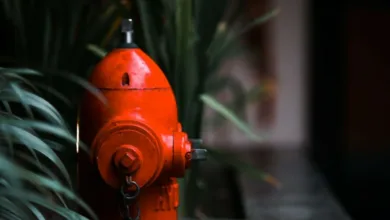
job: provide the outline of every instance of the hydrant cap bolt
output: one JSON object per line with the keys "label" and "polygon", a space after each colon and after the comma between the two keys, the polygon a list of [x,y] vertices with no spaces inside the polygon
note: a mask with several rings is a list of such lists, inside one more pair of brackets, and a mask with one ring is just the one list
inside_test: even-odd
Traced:
{"label": "hydrant cap bolt", "polygon": [[124,148],[126,149],[121,149],[121,150],[117,152],[116,159],[116,165],[123,173],[128,174],[136,172],[140,167],[141,166],[140,162],[141,163],[139,156],[135,151],[132,151],[132,149],[128,149]]}
{"label": "hydrant cap bolt", "polygon": [[131,154],[130,153],[126,153],[122,158],[120,161],[120,165],[125,168],[130,168],[135,161],[136,163],[136,159],[138,159]]}

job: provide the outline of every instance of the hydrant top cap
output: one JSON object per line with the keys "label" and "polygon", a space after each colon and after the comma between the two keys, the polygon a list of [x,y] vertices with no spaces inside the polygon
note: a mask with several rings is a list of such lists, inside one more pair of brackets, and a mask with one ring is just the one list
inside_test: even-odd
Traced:
{"label": "hydrant top cap", "polygon": [[132,90],[137,89],[141,90],[146,89],[169,89],[170,85],[164,74],[157,64],[146,54],[140,48],[119,48],[112,51],[103,59],[97,65],[90,79],[91,83],[100,89],[109,89]]}

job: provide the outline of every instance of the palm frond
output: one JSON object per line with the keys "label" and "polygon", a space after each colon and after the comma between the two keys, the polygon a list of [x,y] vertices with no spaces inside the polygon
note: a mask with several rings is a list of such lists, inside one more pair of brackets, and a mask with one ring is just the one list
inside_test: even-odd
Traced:
{"label": "palm frond", "polygon": [[[0,76],[6,80],[1,89],[0,96],[6,111],[1,111],[0,118],[0,200],[4,201],[0,205],[1,219],[29,219],[33,216],[38,219],[44,219],[43,208],[68,219],[88,219],[67,207],[67,200],[71,201],[83,208],[92,219],[98,219],[90,208],[73,192],[70,176],[62,161],[57,155],[56,151],[64,149],[64,145],[60,144],[56,141],[58,138],[66,140],[73,145],[76,141],[75,137],[70,131],[65,121],[55,107],[35,93],[40,91],[34,84],[24,77],[29,75],[44,76],[38,72],[27,69],[10,69],[0,68]],[[22,104],[33,112],[36,117],[32,118],[25,114],[20,117],[14,114],[11,109],[12,104]],[[87,151],[86,145],[81,143],[81,147]],[[92,86],[83,81],[83,85]],[[43,134],[47,135],[50,139],[44,138]],[[79,78],[71,78],[79,82]],[[61,175],[55,174],[59,171]]]}
{"label": "palm frond", "polygon": [[262,143],[264,141],[264,137],[262,137],[259,135],[255,134],[251,128],[243,121],[237,116],[229,109],[212,97],[206,94],[201,94],[200,98],[205,104],[223,116],[229,121],[231,122],[240,130],[251,140],[253,141]]}

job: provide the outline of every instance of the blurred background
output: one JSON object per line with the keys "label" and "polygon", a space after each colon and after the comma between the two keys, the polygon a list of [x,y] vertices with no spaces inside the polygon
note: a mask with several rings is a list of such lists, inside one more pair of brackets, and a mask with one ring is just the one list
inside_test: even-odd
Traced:
{"label": "blurred background", "polygon": [[[235,82],[223,83],[219,91],[204,90],[227,107],[237,93],[231,87],[223,85],[237,85],[241,88],[240,93],[249,94],[248,103],[233,102],[230,107],[234,110],[236,105],[246,105],[244,110],[235,112],[253,132],[263,137],[262,142],[252,138],[231,120],[221,119],[221,112],[205,103],[202,118],[201,129],[192,129],[193,122],[184,123],[194,136],[200,136],[212,152],[210,160],[200,163],[196,170],[195,188],[189,187],[185,194],[187,208],[192,206],[189,217],[201,219],[279,219],[283,220],[308,219],[389,219],[388,204],[390,179],[388,172],[390,161],[388,132],[390,123],[390,106],[386,98],[390,91],[389,65],[390,35],[387,27],[390,21],[390,3],[386,1],[348,1],[348,4],[303,0],[244,0],[231,2],[230,8],[235,8],[235,4],[243,8],[239,18],[243,25],[276,10],[277,14],[259,25],[254,26],[238,38],[245,48],[244,52],[224,58],[216,70],[217,75],[231,79]],[[3,41],[0,45],[0,63],[2,67],[37,67],[27,62],[19,62],[17,38],[10,17],[6,18],[4,12]],[[115,41],[105,41],[109,28],[104,30],[102,39],[85,40],[79,44],[83,51],[83,57],[90,57],[88,63],[68,70],[87,73],[100,59],[85,48],[91,44],[108,51],[113,48]],[[132,12],[118,17],[134,17],[135,32],[144,34],[136,37],[136,42],[151,55],[145,35],[145,18],[141,7],[136,7],[133,1],[120,1]],[[64,153],[61,157],[72,175],[75,166],[74,151]],[[231,26],[216,21],[215,30],[236,30],[245,25]],[[42,24],[41,20],[36,20],[29,31],[41,31],[34,39],[44,39],[42,28],[33,28]],[[90,1],[85,6],[97,4],[103,12],[109,1]],[[70,125],[76,124],[70,118],[75,116],[67,112]],[[6,0],[2,0],[5,12],[9,6]],[[171,81],[176,93],[181,90]],[[62,107],[54,102],[54,106],[63,112]],[[19,4],[28,4],[26,0],[18,0]],[[162,59],[156,55],[155,60],[160,64]],[[218,4],[210,3],[210,7],[218,8]],[[106,22],[115,25],[115,18]],[[208,15],[201,14],[207,22]],[[91,26],[87,25],[81,27],[87,30]],[[162,66],[166,73],[169,66]],[[61,68],[68,67],[65,61]]]}

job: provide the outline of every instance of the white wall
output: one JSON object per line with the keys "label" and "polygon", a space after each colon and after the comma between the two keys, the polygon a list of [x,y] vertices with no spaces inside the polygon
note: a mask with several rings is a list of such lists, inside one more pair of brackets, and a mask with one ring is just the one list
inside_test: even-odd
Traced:
{"label": "white wall", "polygon": [[275,54],[275,72],[277,77],[278,89],[278,93],[276,103],[276,117],[274,126],[271,132],[271,141],[282,147],[289,147],[300,146],[307,140],[306,121],[306,112],[307,106],[306,93],[306,54],[307,40],[305,31],[307,30],[306,19],[307,10],[306,0],[274,0],[274,4],[278,6],[281,10],[279,15],[274,22],[275,24],[270,32],[274,41],[272,46]]}
{"label": "white wall", "polygon": [[[273,4],[280,9],[280,13],[274,20],[270,26],[270,34],[269,38],[271,42],[270,48],[274,62],[274,66],[272,72],[276,73],[277,83],[276,114],[274,124],[270,127],[265,127],[258,123],[257,117],[259,105],[250,105],[247,111],[247,121],[259,134],[266,129],[268,140],[273,147],[282,148],[293,148],[300,147],[307,141],[306,122],[306,66],[306,58],[305,49],[307,41],[305,33],[307,27],[305,23],[306,4],[304,0],[274,0]],[[203,131],[203,138],[208,144],[225,147],[232,146],[241,148],[258,147],[262,145],[255,145],[244,135],[232,125],[226,124],[221,128],[216,128],[205,124]],[[241,81],[245,88],[249,88],[256,84],[257,70],[246,61],[249,57],[240,57],[228,62],[229,63],[221,69],[229,69],[231,75]],[[212,110],[206,108],[206,115],[213,114]]]}

